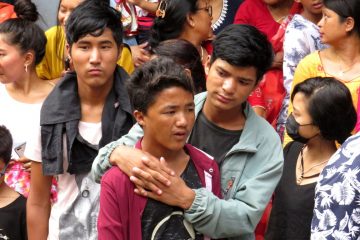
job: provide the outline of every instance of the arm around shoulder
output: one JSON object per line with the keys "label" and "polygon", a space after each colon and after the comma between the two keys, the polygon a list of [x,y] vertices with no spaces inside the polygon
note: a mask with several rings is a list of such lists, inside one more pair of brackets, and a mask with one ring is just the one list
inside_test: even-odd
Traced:
{"label": "arm around shoulder", "polygon": [[115,141],[108,144],[99,150],[98,154],[94,161],[92,165],[92,175],[96,182],[100,182],[101,178],[106,171],[113,166],[113,162],[109,160],[112,156],[112,154],[117,147],[122,146],[126,146],[133,147],[136,143],[143,135],[143,131],[139,124],[135,124],[130,130],[128,134]]}

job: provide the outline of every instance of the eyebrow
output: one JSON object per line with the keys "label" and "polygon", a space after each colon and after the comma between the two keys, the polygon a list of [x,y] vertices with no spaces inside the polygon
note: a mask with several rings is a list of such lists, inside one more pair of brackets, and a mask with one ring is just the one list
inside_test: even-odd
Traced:
{"label": "eyebrow", "polygon": [[[179,105],[168,105],[163,108],[165,109],[174,109],[179,107]],[[194,102],[190,102],[184,105],[187,107],[190,107],[195,106]]]}
{"label": "eyebrow", "polygon": [[[85,40],[80,40],[76,43],[79,44],[91,44],[91,41]],[[98,43],[100,44],[113,44],[113,42],[109,40],[103,40]]]}

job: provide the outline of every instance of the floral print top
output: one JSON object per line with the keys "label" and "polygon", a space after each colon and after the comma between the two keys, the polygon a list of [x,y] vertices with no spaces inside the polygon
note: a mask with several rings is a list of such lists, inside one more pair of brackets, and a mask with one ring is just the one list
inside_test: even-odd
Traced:
{"label": "floral print top", "polygon": [[315,190],[315,203],[311,229],[311,240],[335,239],[346,240],[360,239],[360,132],[347,140],[335,154],[331,158],[319,177],[318,183]]}
{"label": "floral print top", "polygon": [[279,115],[278,124],[277,128],[278,132],[283,132],[286,121],[288,114],[287,112],[290,99],[290,92],[292,85],[295,70],[298,64],[304,57],[313,52],[317,50],[320,50],[326,47],[325,45],[321,43],[319,28],[312,22],[306,19],[302,16],[296,13],[286,29],[283,47],[284,54],[283,67],[284,87],[286,91],[286,95]]}

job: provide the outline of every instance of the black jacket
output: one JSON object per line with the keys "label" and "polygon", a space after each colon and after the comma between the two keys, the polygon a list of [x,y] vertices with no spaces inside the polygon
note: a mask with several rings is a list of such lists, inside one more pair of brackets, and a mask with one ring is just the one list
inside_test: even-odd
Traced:
{"label": "black jacket", "polygon": [[63,136],[65,133],[66,139],[68,160],[69,162],[67,171],[71,174],[75,174],[86,173],[90,171],[92,163],[98,152],[98,149],[110,142],[115,140],[127,133],[134,123],[130,101],[125,85],[125,81],[128,77],[127,73],[120,67],[117,67],[114,76],[114,83],[112,89],[107,97],[102,116],[102,138],[97,146],[92,145],[82,138],[79,133],[78,124],[81,117],[80,100],[78,95],[77,78],[75,72],[66,74],[46,99],[42,107],[40,119],[41,131],[42,161],[43,171],[44,175],[55,175],[64,173],[63,164]]}

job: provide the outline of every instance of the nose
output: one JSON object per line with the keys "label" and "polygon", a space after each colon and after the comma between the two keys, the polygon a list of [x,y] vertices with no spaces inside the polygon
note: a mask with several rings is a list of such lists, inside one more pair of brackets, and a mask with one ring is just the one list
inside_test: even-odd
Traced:
{"label": "nose", "polygon": [[184,112],[180,112],[177,117],[176,124],[177,128],[178,127],[186,128],[188,124],[188,116],[186,115],[189,115]]}
{"label": "nose", "polygon": [[231,94],[235,92],[236,84],[234,80],[230,78],[226,79],[225,79],[222,85],[222,88],[226,93]]}
{"label": "nose", "polygon": [[69,11],[65,13],[64,16],[63,20],[63,24],[66,25],[66,22],[68,18],[69,17],[71,12],[69,12]]}
{"label": "nose", "polygon": [[91,51],[90,58],[89,60],[91,64],[98,64],[100,61],[100,54],[98,49],[97,48],[93,48]]}
{"label": "nose", "polygon": [[323,16],[317,24],[318,27],[321,28],[323,26],[324,18]]}

